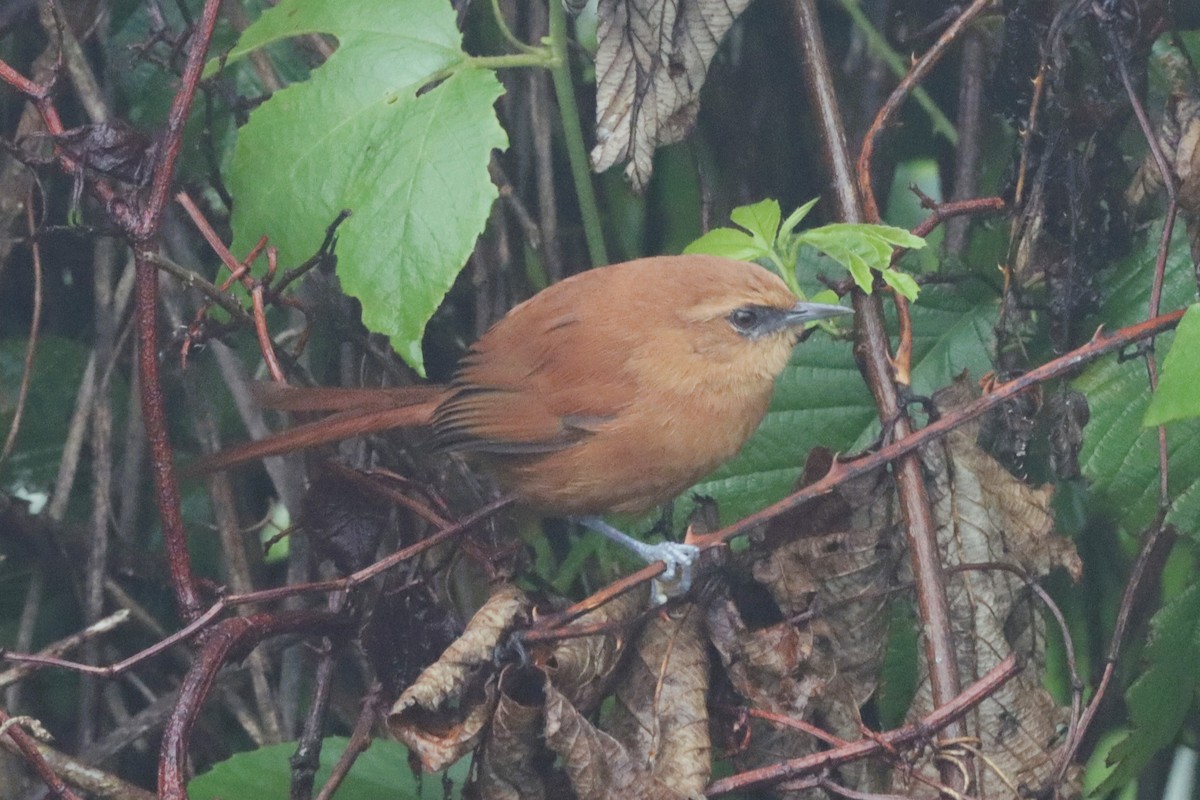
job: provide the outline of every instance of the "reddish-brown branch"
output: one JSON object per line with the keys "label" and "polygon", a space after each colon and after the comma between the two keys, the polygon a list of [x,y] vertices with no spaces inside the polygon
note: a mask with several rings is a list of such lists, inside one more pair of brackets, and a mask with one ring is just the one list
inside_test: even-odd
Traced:
{"label": "reddish-brown branch", "polygon": [[1142,546],[1134,563],[1124,590],[1106,656],[1104,670],[1098,686],[1078,722],[1070,732],[1056,774],[1056,783],[1061,783],[1091,723],[1104,700],[1114,674],[1116,665],[1128,627],[1140,600],[1144,599],[1143,580],[1148,575],[1159,575],[1176,537],[1172,527],[1165,524],[1166,509],[1160,509],[1158,516],[1143,536]]}
{"label": "reddish-brown branch", "polygon": [[29,336],[26,348],[21,379],[9,429],[2,448],[0,448],[0,467],[4,464],[11,453],[18,434],[27,400],[33,372],[34,359],[39,339],[43,298],[43,272],[40,245],[36,236],[33,195],[32,190],[27,193],[26,204],[27,224],[29,229],[34,282],[33,293],[33,302]]}
{"label": "reddish-brown branch", "polygon": [[[834,88],[830,77],[814,0],[794,0],[797,34],[804,47],[807,84],[813,107],[820,109],[818,114],[834,175],[839,218],[847,222],[878,222],[878,213],[870,192],[870,155],[876,137],[902,99],[938,59],[940,55],[990,0],[976,0],[952,25],[906,77],[877,118],[866,138],[859,161],[859,193],[851,180],[849,158],[845,150]],[[925,634],[924,646],[934,705],[942,705],[958,694],[961,686],[933,516],[920,460],[914,455],[904,455],[893,466],[898,503],[915,580],[917,606]],[[878,416],[900,440],[908,437],[912,429],[893,377],[887,334],[878,293],[869,297],[858,291],[853,294],[856,334],[855,355],[876,404]],[[954,783],[958,774],[944,769],[943,782],[958,792],[968,788]],[[960,738],[967,732],[960,721],[946,731],[951,738]],[[860,194],[868,201],[865,215]]]}
{"label": "reddish-brown branch", "polygon": [[1011,654],[984,676],[946,704],[940,706],[919,722],[899,729],[806,756],[788,760],[762,768],[745,772],[722,779],[710,785],[706,791],[706,797],[713,797],[775,784],[788,778],[825,771],[863,758],[886,749],[900,749],[924,740],[957,720],[993,693],[1021,670],[1015,655]]}
{"label": "reddish-brown branch", "polygon": [[79,796],[71,790],[51,768],[39,751],[36,741],[20,727],[20,721],[11,719],[5,712],[0,711],[0,726],[3,726],[3,736],[7,736],[16,746],[25,760],[44,782],[53,795],[63,800],[82,800]]}
{"label": "reddish-brown branch", "polygon": [[1002,212],[1007,207],[1002,197],[985,197],[959,201],[955,201],[925,206],[933,213],[912,230],[913,234],[922,237],[929,235],[939,224],[954,217],[979,215]]}
{"label": "reddish-brown branch", "polygon": [[[52,81],[46,85],[40,85],[22,76],[4,61],[0,59],[0,79],[30,98],[42,119],[48,133],[52,136],[62,135],[64,128],[56,108],[51,101]],[[99,179],[92,184],[92,191],[123,229],[127,230],[133,219],[126,204],[118,198],[112,187],[105,180]],[[68,174],[77,174],[83,167],[56,144],[55,156],[62,170]]]}
{"label": "reddish-brown branch", "polygon": [[879,136],[910,94],[940,60],[952,44],[960,38],[968,25],[993,4],[993,0],[974,0],[942,34],[930,49],[916,62],[882,106],[864,138],[857,163],[858,190],[867,222],[878,223],[880,218],[872,186],[871,162]]}
{"label": "reddish-brown branch", "polygon": [[357,758],[371,745],[371,733],[386,706],[387,698],[380,683],[374,683],[370,689],[363,703],[362,709],[351,736],[343,752],[333,767],[330,775],[318,794],[315,800],[331,800],[337,790],[341,786]]}
{"label": "reddish-brown branch", "polygon": [[268,273],[265,281],[255,281],[251,293],[256,335],[264,360],[273,379],[280,383],[286,383],[286,378],[274,350],[274,345],[269,332],[265,315],[264,294],[266,284],[273,279],[277,266],[277,250],[273,246],[266,249],[268,261]]}
{"label": "reddish-brown branch", "polygon": [[149,196],[139,215],[136,225],[130,232],[135,240],[145,240],[157,234],[162,214],[168,200],[175,164],[180,153],[184,129],[205,64],[205,59],[215,26],[221,0],[206,0],[202,13],[191,34],[179,89],[173,99],[162,136],[161,146],[156,152],[156,161],[153,165]]}
{"label": "reddish-brown branch", "polygon": [[346,630],[346,617],[322,609],[290,612],[260,613],[226,619],[208,631],[202,646],[180,686],[178,701],[164,728],[158,768],[158,790],[160,800],[186,800],[187,750],[191,730],[219,670],[235,654],[244,654],[267,638],[289,633],[300,633],[313,636],[332,635]]}
{"label": "reddish-brown branch", "polygon": [[135,218],[123,224],[133,240],[136,269],[135,289],[138,344],[138,362],[143,419],[151,455],[151,469],[156,499],[162,524],[165,549],[173,586],[183,619],[189,622],[200,616],[203,607],[192,570],[181,512],[181,500],[167,425],[164,397],[158,369],[158,270],[151,256],[158,249],[155,241],[181,145],[184,125],[193,100],[216,21],[220,0],[206,0],[203,12],[191,36],[180,88],[174,97],[153,169],[149,198]]}

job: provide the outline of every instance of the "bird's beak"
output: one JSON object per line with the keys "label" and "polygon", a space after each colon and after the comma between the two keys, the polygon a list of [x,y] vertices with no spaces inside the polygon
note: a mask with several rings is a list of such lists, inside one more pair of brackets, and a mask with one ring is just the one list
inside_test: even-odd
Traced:
{"label": "bird's beak", "polygon": [[837,305],[813,303],[801,301],[796,303],[793,307],[786,312],[785,318],[786,324],[790,327],[799,327],[810,322],[842,315],[855,313],[852,309]]}

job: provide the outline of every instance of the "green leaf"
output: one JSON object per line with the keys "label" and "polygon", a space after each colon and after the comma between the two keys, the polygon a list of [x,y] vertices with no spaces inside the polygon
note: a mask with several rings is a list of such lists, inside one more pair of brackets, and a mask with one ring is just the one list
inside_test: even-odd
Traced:
{"label": "green leaf", "polygon": [[[1095,362],[1072,384],[1088,398],[1090,416],[1081,453],[1081,466],[1091,485],[1092,507],[1107,508],[1124,533],[1133,534],[1143,529],[1157,514],[1159,483],[1157,431],[1141,425],[1150,399],[1144,362],[1141,358],[1124,361],[1111,357]],[[1133,324],[1146,318],[1161,225],[1148,231],[1129,255],[1104,272],[1106,300],[1098,316],[1110,330]],[[1167,430],[1171,504],[1167,519],[1186,535],[1196,536],[1200,529],[1200,449],[1190,445],[1200,437],[1200,421],[1191,419],[1176,422]],[[1195,287],[1186,234],[1177,228],[1167,260],[1162,300],[1164,309],[1181,307],[1194,301]],[[1165,352],[1175,336],[1169,332],[1156,338],[1156,352]]]}
{"label": "green leaf", "polygon": [[717,228],[710,231],[688,245],[683,252],[687,254],[705,254],[724,257],[736,260],[750,261],[768,256],[769,251],[765,250],[759,242],[743,231],[731,228]]}
{"label": "green leaf", "polygon": [[911,233],[905,229],[887,225],[848,225],[844,227],[856,229],[865,236],[876,237],[893,246],[909,249],[923,249],[926,243],[924,239]]}
{"label": "green leaf", "polygon": [[[905,230],[889,226],[851,223],[836,223],[805,231],[797,235],[800,241],[815,248],[842,264],[851,274],[857,285],[865,292],[870,293],[873,282],[872,270],[888,271],[894,247],[917,249],[924,246],[924,241]],[[911,290],[916,288],[915,282],[905,282],[894,278],[888,282],[896,281]],[[904,291],[905,296],[915,299],[915,292],[911,295]]]}
{"label": "green leaf", "polygon": [[817,203],[820,198],[814,198],[792,212],[782,224],[780,228],[780,236],[784,236],[791,235],[799,224],[808,214]]}
{"label": "green leaf", "polygon": [[1142,423],[1146,427],[1162,425],[1168,422],[1200,416],[1200,394],[1194,390],[1200,375],[1200,304],[1192,304],[1185,313],[1175,332],[1175,339],[1163,361],[1159,385],[1151,399]]}
{"label": "green leaf", "polygon": [[919,637],[920,625],[910,603],[891,603],[888,642],[880,672],[880,680],[876,697],[879,716],[884,728],[894,728],[903,724],[910,708],[920,680],[918,665]]}
{"label": "green leaf", "polygon": [[1114,768],[1109,764],[1108,759],[1113,747],[1129,734],[1128,729],[1120,728],[1105,732],[1100,736],[1092,753],[1087,762],[1082,779],[1083,796],[1087,798],[1103,798],[1114,796],[1124,800],[1133,800],[1136,796],[1136,781],[1131,781],[1117,791],[1101,791],[1102,784],[1112,775]]}
{"label": "green leaf", "polygon": [[894,269],[885,269],[880,272],[883,280],[897,292],[905,297],[910,301],[915,300],[919,293],[920,289],[915,280],[909,275]]}
{"label": "green leaf", "polygon": [[768,198],[754,204],[737,207],[731,212],[730,217],[733,222],[749,231],[751,235],[763,241],[768,247],[774,243],[780,226],[781,212],[778,200]]}
{"label": "green leaf", "polygon": [[1200,601],[1200,584],[1193,584],[1156,613],[1151,620],[1151,635],[1143,655],[1150,664],[1127,691],[1126,697],[1134,727],[1127,736],[1112,747],[1107,763],[1117,765],[1096,790],[1097,794],[1108,792],[1129,782],[1137,776],[1155,754],[1174,740],[1193,704],[1194,693],[1200,684]]}
{"label": "green leaf", "polygon": [[338,230],[338,273],[344,289],[361,301],[365,325],[390,337],[393,347],[416,369],[424,368],[420,343],[425,326],[464,265],[497,194],[486,172],[491,150],[508,145],[492,106],[503,90],[492,71],[472,67],[462,48],[452,8],[439,0],[284,0],[247,29],[231,57],[284,38],[309,33],[333,34],[339,47],[308,81],[279,91],[253,113],[239,135],[228,185],[236,200],[233,218],[234,252],[245,252],[266,233],[285,264],[298,264],[316,251],[329,224],[343,208],[354,213]]}
{"label": "green leaf", "polygon": [[[244,798],[288,798],[291,773],[289,760],[297,745],[293,742],[265,747],[235,755],[194,778],[188,785],[188,800],[238,800]],[[373,800],[384,797],[400,800],[440,800],[443,796],[442,780],[434,776],[417,777],[407,766],[408,751],[396,742],[377,738],[368,750],[359,755],[347,777],[336,794],[337,800]],[[344,750],[348,740],[342,736],[324,739],[316,785],[321,786],[328,778],[332,767]],[[469,759],[464,759],[446,772],[461,786],[465,781],[469,768]]]}

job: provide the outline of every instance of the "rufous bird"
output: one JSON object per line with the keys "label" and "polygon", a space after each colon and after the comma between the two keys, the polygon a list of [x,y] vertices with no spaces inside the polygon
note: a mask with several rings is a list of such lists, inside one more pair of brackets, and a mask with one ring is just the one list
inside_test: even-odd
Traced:
{"label": "rufous bird", "polygon": [[467,453],[489,468],[521,504],[548,514],[570,518],[627,546],[648,562],[666,561],[668,579],[682,568],[685,581],[698,549],[673,542],[648,546],[599,519],[603,513],[640,513],[670,500],[736,454],[764,418],[775,384],[807,322],[853,312],[840,306],[800,302],[777,275],[757,265],[710,256],[684,255],[653,257],[592,269],[550,286],[509,311],[468,350],[449,385],[375,389],[302,389],[273,384],[263,386],[263,404],[279,409],[334,412],[332,416],[209,456],[197,466],[205,471],[323,443],[398,427],[431,427],[434,448]]}

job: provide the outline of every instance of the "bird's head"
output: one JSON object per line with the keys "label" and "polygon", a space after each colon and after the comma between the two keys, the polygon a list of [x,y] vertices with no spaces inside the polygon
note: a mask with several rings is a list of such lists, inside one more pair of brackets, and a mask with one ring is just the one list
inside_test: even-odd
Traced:
{"label": "bird's head", "polygon": [[808,323],[854,312],[841,306],[800,301],[777,275],[753,264],[722,261],[693,273],[696,280],[688,291],[692,296],[681,308],[679,315],[695,352],[711,363],[748,368],[773,380],[783,369],[804,328]]}

